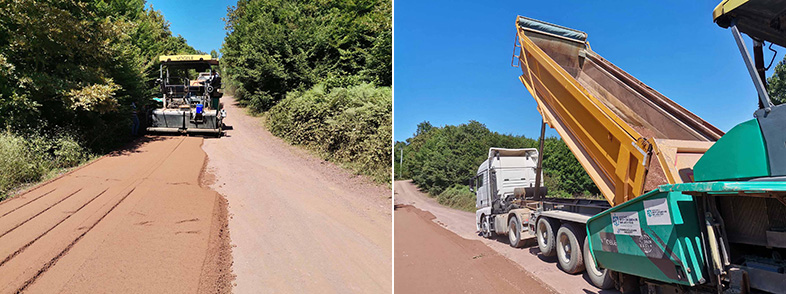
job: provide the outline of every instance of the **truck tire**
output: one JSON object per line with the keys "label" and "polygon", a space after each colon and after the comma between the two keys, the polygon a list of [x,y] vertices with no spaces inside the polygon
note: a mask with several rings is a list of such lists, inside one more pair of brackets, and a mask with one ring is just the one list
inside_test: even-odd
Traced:
{"label": "truck tire", "polygon": [[558,262],[563,271],[570,274],[577,274],[584,270],[584,265],[582,249],[582,242],[585,238],[585,233],[581,230],[579,230],[578,226],[572,223],[564,223],[559,229],[556,235],[556,241],[555,243]]}
{"label": "truck tire", "polygon": [[545,217],[542,217],[538,219],[536,230],[538,245],[542,255],[548,257],[556,255],[555,246],[555,231],[558,226],[555,221],[552,220]]}
{"label": "truck tire", "polygon": [[584,240],[583,251],[585,267],[587,274],[592,284],[601,289],[605,290],[613,288],[614,282],[612,278],[613,272],[610,270],[604,268],[596,267],[594,259],[590,251],[588,236]]}
{"label": "truck tire", "polygon": [[488,216],[484,216],[482,220],[481,231],[482,236],[485,238],[491,238],[493,235],[490,228],[490,217]]}
{"label": "truck tire", "polygon": [[509,228],[508,233],[510,246],[515,248],[519,248],[523,247],[524,243],[521,237],[521,223],[516,216],[512,216],[509,221]]}

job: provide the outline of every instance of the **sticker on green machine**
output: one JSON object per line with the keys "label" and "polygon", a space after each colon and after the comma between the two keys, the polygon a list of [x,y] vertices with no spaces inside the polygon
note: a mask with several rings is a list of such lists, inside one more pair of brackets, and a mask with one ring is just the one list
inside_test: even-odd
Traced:
{"label": "sticker on green machine", "polygon": [[646,217],[647,225],[672,225],[671,221],[670,216],[668,205],[666,198],[659,198],[661,199],[647,200],[643,201]]}
{"label": "sticker on green machine", "polygon": [[612,224],[614,234],[618,235],[641,236],[640,224],[638,214],[635,210],[631,212],[611,212]]}

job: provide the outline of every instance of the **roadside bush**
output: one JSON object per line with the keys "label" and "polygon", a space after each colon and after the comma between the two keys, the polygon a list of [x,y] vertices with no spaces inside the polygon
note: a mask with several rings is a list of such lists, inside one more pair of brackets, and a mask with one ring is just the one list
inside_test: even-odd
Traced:
{"label": "roadside bush", "polygon": [[55,160],[54,163],[58,168],[67,168],[76,166],[86,161],[89,157],[89,152],[82,146],[71,136],[62,135],[52,140],[53,153],[52,151]]}
{"label": "roadside bush", "polygon": [[267,127],[275,135],[283,138],[293,144],[308,146],[323,155],[326,159],[345,164],[358,173],[368,175],[380,182],[389,182],[391,155],[390,146],[392,131],[392,93],[390,87],[377,87],[371,84],[365,83],[358,86],[327,88],[322,83],[306,91],[294,91],[289,93],[286,98],[270,109],[267,115]]}
{"label": "roadside bush", "polygon": [[33,134],[19,135],[6,131],[0,133],[0,200],[5,199],[11,191],[23,184],[36,182],[42,180],[61,169],[77,166],[90,158],[90,154],[76,139],[67,135],[61,135],[55,138],[39,134]]}
{"label": "roadside bush", "polygon": [[476,205],[476,199],[474,193],[470,191],[468,186],[460,184],[456,184],[448,188],[438,195],[436,198],[439,203],[446,206],[466,211],[476,211],[475,203]]}
{"label": "roadside bush", "polygon": [[31,158],[30,153],[27,148],[27,142],[22,137],[13,135],[9,133],[0,133],[0,198],[5,198],[8,191],[20,183],[36,181],[46,172],[47,168],[42,165],[43,161],[35,158]]}

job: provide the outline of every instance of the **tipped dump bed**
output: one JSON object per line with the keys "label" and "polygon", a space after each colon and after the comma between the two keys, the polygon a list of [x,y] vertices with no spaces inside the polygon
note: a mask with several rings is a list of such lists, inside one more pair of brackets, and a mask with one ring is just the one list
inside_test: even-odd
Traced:
{"label": "tipped dump bed", "polygon": [[551,127],[557,130],[613,206],[641,195],[644,191],[654,189],[657,185],[692,181],[692,165],[724,133],[720,130],[643,83],[591,50],[586,33],[520,16],[517,20],[518,42],[522,49],[518,58],[523,74],[520,78],[538,103],[539,110]]}

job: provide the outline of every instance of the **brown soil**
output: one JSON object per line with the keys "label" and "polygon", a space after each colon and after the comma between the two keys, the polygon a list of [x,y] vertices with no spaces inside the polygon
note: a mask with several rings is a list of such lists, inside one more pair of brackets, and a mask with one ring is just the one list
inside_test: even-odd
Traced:
{"label": "brown soil", "polygon": [[202,139],[190,137],[145,137],[132,146],[103,158],[0,204],[0,292],[116,292],[161,293],[228,292],[231,276],[228,272],[230,260],[225,201],[217,192],[199,186],[206,155],[201,149]]}
{"label": "brown soil", "polygon": [[435,217],[430,213],[408,205],[397,205],[394,213],[395,241],[395,292],[401,293],[553,293],[550,289],[532,278],[519,266],[481,242],[462,238],[432,221]]}
{"label": "brown soil", "polygon": [[[424,218],[424,222],[416,222],[408,227],[429,226],[431,237],[421,234],[410,238],[409,228],[399,223],[401,208],[395,211],[395,260],[396,292],[408,293],[399,288],[400,278],[409,271],[421,267],[437,271],[447,271],[447,267],[439,268],[439,264],[454,264],[458,262],[452,259],[460,259],[466,263],[466,254],[458,250],[451,254],[441,253],[442,247],[452,247],[469,242],[479,242],[492,250],[492,255],[507,259],[524,271],[512,271],[512,274],[503,277],[526,280],[532,279],[559,293],[585,293],[614,294],[619,292],[612,290],[600,290],[591,284],[586,273],[571,275],[560,270],[554,257],[545,257],[541,255],[536,244],[529,244],[522,248],[509,247],[507,235],[490,239],[482,238],[477,232],[474,213],[462,211],[443,206],[422,192],[410,181],[395,181],[394,201],[397,206],[410,205],[434,215],[435,219],[428,221],[431,217]],[[428,260],[429,256],[422,255],[419,251],[429,252],[440,258],[429,263],[421,262],[412,269],[401,269],[400,242],[417,242],[420,247],[412,247],[408,254],[420,254],[421,258]],[[451,275],[474,280],[483,273],[496,273],[494,269],[465,267],[451,271]],[[412,283],[433,283],[432,274],[423,272],[423,276],[411,275],[409,279]],[[465,291],[463,289],[459,292],[479,293],[489,291]],[[452,278],[448,280],[457,283],[468,283]],[[436,291],[440,293],[455,293],[459,291]],[[436,230],[433,226],[443,227],[447,230]],[[425,291],[415,291],[415,293],[430,293]],[[417,240],[418,238],[430,238],[434,239]],[[516,293],[510,291],[498,293]],[[524,293],[530,293],[528,288]],[[467,289],[474,289],[467,285]]]}
{"label": "brown soil", "polygon": [[233,273],[237,276],[232,291],[241,293],[391,293],[392,226],[391,221],[391,190],[314,156],[300,148],[292,146],[268,132],[257,117],[247,116],[244,110],[226,102],[227,117],[224,121],[228,126],[225,136],[219,139],[205,139],[203,147],[209,158],[206,170],[215,175],[215,183],[211,186],[228,200],[229,230],[232,237]]}

